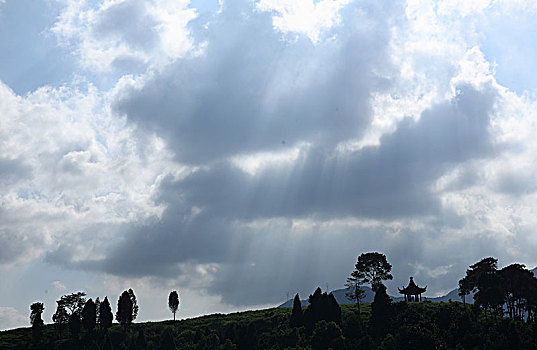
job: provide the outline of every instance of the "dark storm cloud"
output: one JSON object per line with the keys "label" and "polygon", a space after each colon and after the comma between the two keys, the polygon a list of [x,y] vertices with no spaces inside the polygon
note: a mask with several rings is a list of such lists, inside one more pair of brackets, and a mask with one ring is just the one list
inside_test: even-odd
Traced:
{"label": "dark storm cloud", "polygon": [[[436,266],[454,265],[436,258],[442,254],[423,251],[426,243],[441,238],[443,228],[460,228],[463,219],[443,209],[437,193],[431,190],[436,180],[450,170],[471,160],[489,157],[496,151],[489,132],[491,115],[497,96],[496,88],[486,85],[479,88],[461,83],[454,98],[426,109],[417,121],[407,117],[397,124],[394,133],[383,135],[379,145],[340,153],[336,149],[341,142],[358,139],[371,123],[371,95],[389,90],[399,73],[389,59],[392,21],[404,14],[394,4],[379,16],[381,3],[375,5],[353,4],[342,13],[343,24],[326,34],[335,36],[314,45],[304,37],[274,32],[269,14],[252,11],[252,2],[229,1],[205,30],[199,19],[192,23],[192,35],[197,41],[206,40],[208,46],[203,54],[182,59],[116,92],[113,110],[145,130],[163,137],[180,162],[201,166],[182,179],[167,178],[160,182],[155,201],[166,206],[161,218],[144,223],[124,225],[120,240],[106,247],[103,260],[75,262],[76,267],[132,277],[153,276],[173,277],[183,274],[180,264],[217,264],[209,292],[223,296],[223,301],[237,305],[250,305],[280,300],[286,291],[311,292],[312,284],[342,285],[359,252],[384,248],[401,277],[417,271],[419,258]],[[296,159],[289,163],[265,167],[254,174],[243,171],[230,159],[235,156],[254,155],[259,151],[274,152],[286,151],[305,143]],[[311,223],[353,220],[384,222],[418,219],[425,226],[386,234],[390,224],[361,227],[355,223],[338,227],[313,227],[302,232],[293,225],[296,219]],[[62,246],[48,254],[49,261],[72,266],[74,260]]]}
{"label": "dark storm cloud", "polygon": [[[255,175],[248,174],[228,162],[220,162],[193,173],[182,180],[165,179],[159,189],[159,201],[168,205],[161,220],[128,229],[122,241],[109,251],[107,258],[92,267],[115,274],[134,276],[179,274],[176,263],[218,263],[221,267],[210,291],[223,295],[224,301],[236,304],[252,304],[273,301],[275,294],[279,298],[286,288],[300,289],[312,281],[322,282],[323,276],[338,276],[343,279],[358,252],[366,247],[389,246],[392,261],[398,264],[405,277],[412,272],[419,259],[424,237],[432,239],[440,235],[441,228],[460,224],[459,218],[453,213],[443,213],[438,199],[429,187],[446,171],[469,160],[489,156],[496,152],[489,132],[491,112],[496,98],[495,90],[489,87],[481,89],[463,85],[452,100],[425,110],[417,122],[406,118],[398,124],[395,132],[382,137],[379,147],[368,147],[350,154],[343,160],[316,148],[304,152],[290,169],[283,167],[268,168]],[[432,218],[429,232],[405,232],[394,247],[380,229],[367,229],[360,232],[345,232],[335,240],[325,231],[316,239],[293,237],[293,228],[286,226],[259,231],[240,225],[257,220],[299,218],[327,220],[352,217],[391,220],[402,218]],[[320,256],[316,264],[312,262],[311,256]],[[253,286],[263,292],[250,292]],[[410,262],[405,254],[416,258]],[[293,265],[296,271],[287,271]],[[440,266],[449,264],[436,261]]]}
{"label": "dark storm cloud", "polygon": [[208,42],[205,54],[178,61],[146,81],[142,87],[121,92],[114,104],[114,111],[166,138],[180,161],[197,164],[237,154],[271,149],[284,140],[288,145],[306,141],[330,147],[343,140],[359,136],[368,124],[371,116],[369,98],[372,91],[382,91],[390,82],[380,74],[394,70],[388,60],[389,34],[385,21],[390,21],[389,14],[374,24],[374,30],[353,27],[354,22],[367,20],[368,12],[349,11],[355,16],[334,31],[335,40],[327,40],[315,46],[305,37],[299,37],[293,42],[282,40],[282,34],[273,30],[269,14],[252,11],[253,2],[225,2],[224,10],[205,32],[194,25],[194,37],[203,37]]}

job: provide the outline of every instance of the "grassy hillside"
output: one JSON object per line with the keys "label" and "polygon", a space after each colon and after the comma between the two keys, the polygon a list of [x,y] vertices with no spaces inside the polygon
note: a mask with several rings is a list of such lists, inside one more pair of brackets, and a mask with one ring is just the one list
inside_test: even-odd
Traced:
{"label": "grassy hillside", "polygon": [[524,323],[501,318],[485,318],[477,311],[458,303],[428,303],[393,303],[381,319],[370,325],[372,311],[371,304],[361,304],[361,328],[356,318],[356,305],[341,305],[342,316],[340,323],[318,321],[312,329],[305,327],[291,328],[289,324],[291,313],[290,308],[278,308],[229,314],[217,314],[174,322],[170,321],[133,324],[128,330],[116,324],[106,332],[98,329],[92,334],[82,331],[78,339],[73,339],[67,329],[59,330],[53,325],[46,325],[39,341],[33,339],[31,327],[0,332],[0,349],[184,349],[398,349],[537,349],[537,327],[532,323]]}

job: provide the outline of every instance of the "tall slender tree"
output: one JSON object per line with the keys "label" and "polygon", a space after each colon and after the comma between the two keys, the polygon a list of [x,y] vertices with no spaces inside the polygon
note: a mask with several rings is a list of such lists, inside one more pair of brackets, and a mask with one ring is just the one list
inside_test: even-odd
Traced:
{"label": "tall slender tree", "polygon": [[293,306],[290,322],[290,326],[293,327],[298,327],[302,325],[303,323],[303,314],[302,305],[299,296],[298,292],[294,297]]}
{"label": "tall slender tree", "polygon": [[374,292],[377,285],[382,284],[382,280],[390,280],[394,278],[390,273],[392,265],[388,263],[387,259],[385,255],[377,252],[370,252],[368,253],[363,253],[359,256],[355,265],[355,268],[347,279],[346,286],[351,289],[347,295],[351,300],[355,300],[357,305],[358,323],[360,323],[360,302],[365,294],[364,290],[359,287],[363,285],[370,284]]}
{"label": "tall slender tree", "polygon": [[389,312],[391,304],[391,299],[388,295],[386,291],[386,287],[382,284],[378,284],[377,286],[375,295],[373,303],[371,305],[370,328],[372,329],[372,333],[377,336],[381,339],[383,338],[387,330],[389,322]]}
{"label": "tall slender tree", "polygon": [[80,334],[81,325],[80,316],[78,311],[70,315],[68,323],[69,327],[69,330],[73,339],[78,340],[79,332]]}
{"label": "tall slender tree", "polygon": [[87,331],[91,332],[95,328],[96,322],[96,306],[92,299],[90,298],[85,304],[82,311],[82,324]]}
{"label": "tall slender tree", "polygon": [[58,307],[55,313],[52,317],[53,322],[57,325],[57,329],[59,334],[61,335],[62,330],[68,323],[69,319],[69,315],[65,307]]}
{"label": "tall slender tree", "polygon": [[31,312],[30,315],[30,320],[32,327],[32,333],[33,335],[35,340],[39,340],[42,334],[42,331],[44,324],[42,317],[42,314],[44,310],[44,304],[40,302],[34,302],[30,307]]}
{"label": "tall slender tree", "polygon": [[128,291],[124,291],[121,295],[118,300],[118,305],[116,315],[116,319],[121,325],[126,326],[130,325],[134,318],[133,316],[134,312],[133,307],[133,303],[130,295]]}
{"label": "tall slender tree", "polygon": [[137,317],[139,309],[139,306],[138,306],[136,297],[132,289],[129,289],[128,292],[130,298],[132,303],[132,320],[134,321]]}
{"label": "tall slender tree", "polygon": [[113,319],[113,316],[111,308],[109,301],[107,297],[105,297],[103,301],[100,303],[99,312],[100,320],[100,324],[103,329],[107,329],[111,327]]}
{"label": "tall slender tree", "polygon": [[35,325],[33,324],[43,323],[42,316],[42,314],[44,310],[44,304],[40,302],[36,302],[32,304],[31,303],[30,310],[31,310],[30,317],[30,322],[33,327]]}
{"label": "tall slender tree", "polygon": [[169,308],[173,314],[174,320],[175,322],[176,317],[176,313],[180,303],[179,298],[177,291],[172,291],[169,296],[168,303]]}
{"label": "tall slender tree", "polygon": [[96,324],[99,324],[100,322],[100,299],[98,296],[95,301],[96,319]]}

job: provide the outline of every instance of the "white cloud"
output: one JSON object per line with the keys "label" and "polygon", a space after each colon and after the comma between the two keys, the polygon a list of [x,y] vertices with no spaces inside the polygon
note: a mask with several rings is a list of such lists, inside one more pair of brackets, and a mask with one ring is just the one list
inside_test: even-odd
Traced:
{"label": "white cloud", "polygon": [[[10,182],[0,182],[0,199],[2,203],[0,215],[4,218],[0,224],[0,234],[5,235],[11,258],[6,263],[20,259],[32,259],[62,240],[82,245],[85,239],[81,234],[85,231],[103,225],[92,237],[90,246],[100,246],[99,239],[114,232],[116,224],[140,220],[160,213],[162,208],[155,204],[151,197],[161,175],[174,171],[175,167],[170,162],[171,156],[163,147],[158,138],[150,136],[140,140],[136,135],[136,130],[127,126],[124,120],[110,116],[105,104],[106,98],[89,84],[84,91],[71,87],[63,87],[58,89],[42,88],[24,97],[17,96],[4,85],[0,85],[1,130],[0,159],[8,159],[4,178],[10,180],[9,173],[19,172]],[[91,254],[93,249],[80,246],[81,256]]]}
{"label": "white cloud", "polygon": [[299,33],[307,36],[314,44],[319,42],[321,33],[340,23],[341,19],[338,12],[353,0],[324,0],[316,2],[312,0],[262,0],[256,3],[258,9],[262,11],[273,11],[276,13],[273,17],[273,24],[276,29],[284,33],[291,32]]}
{"label": "white cloud", "polygon": [[0,330],[5,330],[18,327],[29,326],[30,321],[29,316],[25,316],[19,313],[15,308],[11,307],[0,307]]}
{"label": "white cloud", "polygon": [[52,285],[56,290],[60,291],[64,291],[68,288],[66,286],[59,281],[54,281],[53,280]]}
{"label": "white cloud", "polygon": [[[412,0],[407,2],[249,0],[224,2],[213,17],[201,17],[187,1],[67,1],[52,31],[77,55],[83,67],[99,74],[86,78],[118,80],[109,92],[83,80],[56,88],[45,87],[20,97],[4,85],[0,87],[0,265],[8,270],[18,262],[34,262],[45,256],[45,262],[93,274],[97,284],[79,280],[90,295],[109,295],[111,303],[123,289],[134,288],[141,304],[141,319],[163,319],[169,315],[165,302],[170,291],[177,288],[182,296],[181,316],[236,310],[238,306],[278,303],[288,291],[310,293],[318,284],[341,287],[358,254],[369,249],[384,251],[394,266],[395,284],[406,283],[409,274],[415,275],[435,293],[453,288],[467,266],[484,256],[495,255],[503,265],[515,259],[534,267],[537,219],[536,152],[536,103],[530,94],[519,94],[496,79],[499,68],[482,42],[489,40],[479,20],[491,13],[502,20],[501,8],[518,14],[530,2],[480,1],[473,2]],[[57,274],[45,281],[58,292],[77,283],[76,279],[57,281]]]}
{"label": "white cloud", "polygon": [[187,27],[188,22],[196,17],[196,11],[188,6],[190,1],[154,0],[150,1],[136,0],[132,1],[118,0],[101,1],[96,7],[84,0],[77,1],[65,1],[65,7],[52,29],[62,43],[72,47],[78,56],[83,67],[90,70],[100,72],[113,71],[117,69],[121,71],[138,70],[144,71],[145,67],[158,67],[183,56],[193,45]]}

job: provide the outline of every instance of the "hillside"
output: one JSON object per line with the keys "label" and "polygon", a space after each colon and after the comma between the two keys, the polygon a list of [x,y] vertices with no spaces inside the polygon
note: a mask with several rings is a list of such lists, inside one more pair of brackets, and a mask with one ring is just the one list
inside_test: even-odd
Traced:
{"label": "hillside", "polygon": [[237,349],[241,350],[264,349],[380,349],[513,349],[534,349],[537,343],[533,324],[518,322],[502,318],[485,318],[459,303],[406,303],[402,302],[393,304],[383,312],[382,317],[373,321],[371,303],[362,304],[361,328],[355,316],[355,305],[341,305],[341,322],[318,321],[313,328],[304,327],[292,328],[289,323],[292,310],[285,308],[277,308],[224,315],[217,314],[174,322],[170,321],[133,324],[129,329],[116,324],[106,332],[98,329],[92,333],[84,332],[76,339],[72,339],[67,329],[59,330],[53,325],[47,325],[39,341],[33,340],[31,328],[23,328],[0,332],[0,350],[21,349],[148,349],[152,350],[163,349]]}

